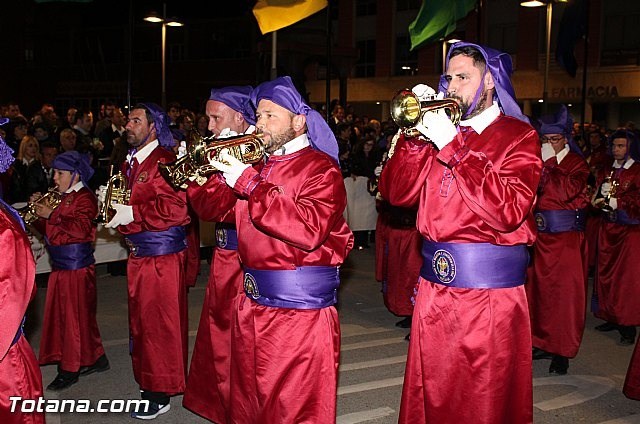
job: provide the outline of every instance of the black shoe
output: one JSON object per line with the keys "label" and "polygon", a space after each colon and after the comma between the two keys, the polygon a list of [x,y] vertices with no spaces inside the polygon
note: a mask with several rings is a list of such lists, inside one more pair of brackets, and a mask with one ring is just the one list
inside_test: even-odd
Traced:
{"label": "black shoe", "polygon": [[617,325],[609,322],[605,322],[605,323],[599,325],[595,327],[596,330],[602,332],[607,332],[612,331],[617,329],[618,327]]}
{"label": "black shoe", "polygon": [[532,358],[533,360],[546,359],[551,359],[555,356],[543,350],[536,347],[533,347],[532,352]]}
{"label": "black shoe", "polygon": [[411,316],[408,316],[399,321],[397,322],[396,322],[395,326],[402,328],[411,328],[411,324],[412,318]]}
{"label": "black shoe", "polygon": [[148,401],[148,407],[146,411],[144,411],[145,407],[139,404],[138,408],[142,410],[131,412],[131,417],[136,419],[149,420],[154,419],[160,415],[164,414],[170,410],[170,404],[168,403],[163,405],[152,401]]}
{"label": "black shoe", "polygon": [[549,373],[554,373],[560,375],[566,375],[569,365],[569,358],[559,355],[553,355],[553,357],[549,369]]}
{"label": "black shoe", "polygon": [[81,367],[79,371],[79,375],[84,376],[89,375],[96,372],[102,372],[106,371],[110,369],[110,365],[105,353],[92,365]]}
{"label": "black shoe", "polygon": [[410,333],[406,335],[405,338],[406,341],[410,341]]}
{"label": "black shoe", "polygon": [[621,336],[620,341],[619,339],[618,345],[623,346],[627,346],[634,345],[635,343],[635,338],[631,338],[623,336]]}
{"label": "black shoe", "polygon": [[73,373],[71,372],[60,372],[55,378],[47,387],[47,390],[54,391],[60,391],[69,387],[78,382],[78,378],[79,374],[78,372]]}

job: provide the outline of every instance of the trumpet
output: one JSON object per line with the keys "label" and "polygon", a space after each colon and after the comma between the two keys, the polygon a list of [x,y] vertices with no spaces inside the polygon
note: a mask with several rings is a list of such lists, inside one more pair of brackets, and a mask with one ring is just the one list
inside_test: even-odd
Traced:
{"label": "trumpet", "polygon": [[27,225],[29,225],[36,221],[39,217],[36,210],[36,206],[39,205],[47,206],[51,209],[55,209],[62,202],[62,194],[57,190],[57,186],[49,189],[46,193],[32,202],[30,202],[24,207],[17,209],[18,213]]}
{"label": "trumpet", "polygon": [[222,139],[217,139],[212,136],[204,138],[197,135],[192,139],[186,154],[172,163],[158,163],[159,171],[164,178],[176,189],[187,189],[187,181],[194,181],[202,186],[206,181],[206,176],[218,170],[210,163],[212,160],[221,161],[220,154],[223,149],[228,149],[229,153],[241,162],[248,164],[259,162],[264,156],[264,146],[261,136],[254,134],[245,134]]}
{"label": "trumpet", "polygon": [[393,98],[391,102],[391,115],[393,120],[403,131],[407,136],[414,136],[418,134],[417,130],[414,128],[420,121],[424,113],[431,111],[444,110],[451,121],[457,126],[461,118],[461,112],[460,107],[456,100],[450,98],[446,98],[441,100],[433,100],[421,101],[410,89],[402,89]]}
{"label": "trumpet", "polygon": [[[130,198],[131,192],[128,188],[128,179],[121,171],[116,174],[111,176],[106,185],[104,201],[101,203],[98,215],[94,221],[96,223],[105,223],[110,221],[115,213],[113,206],[113,204],[128,204]],[[110,174],[113,174],[113,165],[111,165]]]}
{"label": "trumpet", "polygon": [[612,170],[610,174],[604,179],[603,184],[606,183],[610,184],[610,188],[609,192],[604,196],[599,189],[595,199],[602,199],[602,202],[597,202],[596,205],[603,211],[608,213],[613,211],[613,209],[610,205],[611,198],[615,196],[617,189],[619,186],[619,182],[614,179],[615,170]]}

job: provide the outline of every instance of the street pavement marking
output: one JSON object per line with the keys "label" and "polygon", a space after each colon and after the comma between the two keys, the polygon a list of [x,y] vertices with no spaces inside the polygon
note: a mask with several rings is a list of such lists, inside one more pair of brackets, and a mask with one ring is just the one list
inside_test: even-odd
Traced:
{"label": "street pavement marking", "polygon": [[350,385],[338,388],[338,395],[342,395],[346,394],[355,393],[383,388],[388,387],[399,386],[403,385],[404,377],[395,377],[397,378],[392,378],[362,383]]}
{"label": "street pavement marking", "polygon": [[355,343],[347,344],[342,344],[340,351],[347,351],[359,349],[363,349],[372,347],[402,343],[407,343],[404,337],[399,337],[397,338],[391,338],[376,340]]}
{"label": "street pavement marking", "polygon": [[639,424],[640,422],[640,414],[633,414],[635,415],[628,416],[599,423],[600,424]]}
{"label": "street pavement marking", "polygon": [[394,414],[395,410],[387,407],[375,409],[342,415],[337,417],[336,424],[357,424],[376,419],[390,416]]}
{"label": "street pavement marking", "polygon": [[403,356],[398,356],[381,359],[362,362],[358,362],[349,364],[341,364],[339,368],[339,372],[343,372],[376,367],[395,364],[402,363],[406,363],[406,355],[401,355]]}
{"label": "street pavement marking", "polygon": [[566,375],[564,376],[537,378],[533,379],[533,387],[549,385],[566,385],[576,387],[576,390],[568,394],[533,404],[540,410],[547,411],[567,407],[583,403],[601,396],[616,387],[615,382],[608,378],[604,377],[589,375]]}

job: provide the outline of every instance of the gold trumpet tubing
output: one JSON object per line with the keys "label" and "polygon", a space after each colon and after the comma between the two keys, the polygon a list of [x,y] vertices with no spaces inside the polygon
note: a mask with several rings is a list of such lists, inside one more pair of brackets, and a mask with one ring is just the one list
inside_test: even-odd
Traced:
{"label": "gold trumpet tubing", "polygon": [[436,111],[444,111],[455,126],[458,124],[461,118],[461,112],[460,107],[456,100],[449,98],[438,100],[433,100],[421,101],[411,90],[405,89],[399,91],[393,98],[391,102],[391,115],[393,120],[403,131],[407,135],[417,135],[418,133],[414,127],[419,124],[425,112]]}
{"label": "gold trumpet tubing", "polygon": [[36,221],[39,217],[37,213],[36,206],[41,205],[45,206],[53,210],[58,207],[62,200],[62,193],[58,192],[57,187],[58,186],[48,189],[48,192],[31,202],[27,203],[27,205],[17,210],[20,216],[22,217],[26,224],[31,224]]}
{"label": "gold trumpet tubing", "polygon": [[111,211],[114,211],[113,204],[128,204],[131,195],[131,191],[127,189],[128,185],[128,179],[121,171],[109,178],[107,185],[107,189],[105,195],[105,199],[100,208],[99,213],[95,221],[99,223],[106,223],[112,218]]}

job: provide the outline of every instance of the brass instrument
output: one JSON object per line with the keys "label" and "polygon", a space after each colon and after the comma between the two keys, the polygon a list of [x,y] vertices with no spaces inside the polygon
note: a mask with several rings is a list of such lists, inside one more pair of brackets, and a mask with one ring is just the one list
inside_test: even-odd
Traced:
{"label": "brass instrument", "polygon": [[210,160],[221,161],[220,154],[223,149],[228,149],[229,153],[241,162],[248,164],[259,162],[264,156],[264,148],[261,136],[254,134],[245,134],[222,139],[217,139],[212,136],[204,138],[197,135],[191,141],[185,155],[171,163],[158,163],[160,173],[175,189],[187,189],[187,181],[194,181],[202,186],[206,181],[206,176],[219,170],[210,164]]}
{"label": "brass instrument", "polygon": [[612,197],[615,197],[616,192],[619,185],[618,181],[613,179],[616,170],[612,170],[610,174],[606,177],[603,183],[610,183],[610,188],[609,192],[605,195],[602,194],[600,190],[598,190],[598,194],[596,195],[596,199],[603,199],[603,202],[597,202],[596,204],[602,211],[607,212],[612,212],[613,210],[610,205],[610,201]]}
{"label": "brass instrument", "polygon": [[393,120],[403,131],[405,135],[414,136],[419,134],[414,127],[419,123],[424,113],[431,111],[444,110],[451,121],[457,126],[461,118],[461,113],[459,104],[453,99],[447,98],[440,100],[433,100],[421,101],[410,89],[402,89],[393,98],[391,102],[391,115]]}
{"label": "brass instrument", "polygon": [[[105,195],[105,198],[100,207],[98,215],[94,221],[96,223],[106,223],[110,221],[115,213],[113,206],[113,204],[128,204],[130,198],[131,192],[128,188],[128,179],[121,171],[116,174],[111,176],[107,183]],[[113,174],[113,165],[111,165],[110,174]]]}
{"label": "brass instrument", "polygon": [[62,194],[55,187],[49,189],[45,194],[32,202],[30,202],[25,206],[17,210],[18,213],[27,225],[34,223],[39,217],[36,211],[36,205],[42,205],[46,206],[53,210],[62,202]]}

